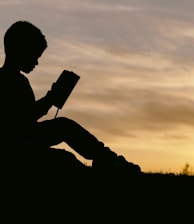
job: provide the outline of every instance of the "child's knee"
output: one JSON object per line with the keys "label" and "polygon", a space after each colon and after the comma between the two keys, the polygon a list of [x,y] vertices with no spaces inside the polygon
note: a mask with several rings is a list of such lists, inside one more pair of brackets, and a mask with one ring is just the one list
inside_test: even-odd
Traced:
{"label": "child's knee", "polygon": [[69,127],[68,128],[75,126],[77,126],[77,123],[71,119],[70,119],[66,117],[59,117],[55,119],[58,125],[62,127],[67,127],[65,128]]}

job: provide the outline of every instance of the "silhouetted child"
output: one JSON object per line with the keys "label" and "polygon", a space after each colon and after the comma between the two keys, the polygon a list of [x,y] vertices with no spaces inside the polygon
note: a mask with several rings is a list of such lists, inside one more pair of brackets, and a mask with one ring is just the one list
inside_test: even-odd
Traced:
{"label": "silhouetted child", "polygon": [[[40,149],[45,149],[63,142],[67,143],[68,145],[78,153],[85,158],[93,161],[93,167],[108,169],[114,169],[120,164],[128,164],[128,163],[123,156],[119,156],[108,147],[105,147],[103,143],[77,123],[74,121],[66,117],[60,117],[53,119],[42,121],[38,121],[42,116],[46,115],[53,104],[52,99],[52,87],[43,98],[36,101],[33,91],[27,78],[21,72],[28,74],[38,65],[38,60],[47,47],[47,41],[39,28],[26,21],[18,21],[11,25],[4,36],[4,48],[6,57],[3,65],[0,69],[0,98],[1,108],[0,112],[1,126],[1,145],[6,146],[15,150],[26,149],[22,152],[27,152],[29,148]],[[134,165],[133,169],[139,172],[140,170],[139,166]]]}

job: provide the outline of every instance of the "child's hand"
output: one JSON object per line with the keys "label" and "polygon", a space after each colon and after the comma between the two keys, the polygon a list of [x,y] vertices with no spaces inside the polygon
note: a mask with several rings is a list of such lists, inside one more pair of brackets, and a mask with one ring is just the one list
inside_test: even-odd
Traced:
{"label": "child's hand", "polygon": [[55,90],[55,83],[53,83],[51,87],[51,90],[48,91],[46,95],[47,100],[51,106],[52,105],[53,105],[54,100],[55,96],[54,92]]}

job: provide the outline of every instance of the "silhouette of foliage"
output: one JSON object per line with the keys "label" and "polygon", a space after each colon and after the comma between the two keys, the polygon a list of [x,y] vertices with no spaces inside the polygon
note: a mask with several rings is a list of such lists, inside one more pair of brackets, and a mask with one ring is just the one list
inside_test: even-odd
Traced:
{"label": "silhouette of foliage", "polygon": [[185,175],[191,176],[194,175],[194,173],[192,167],[187,163],[186,163],[182,170],[180,174]]}

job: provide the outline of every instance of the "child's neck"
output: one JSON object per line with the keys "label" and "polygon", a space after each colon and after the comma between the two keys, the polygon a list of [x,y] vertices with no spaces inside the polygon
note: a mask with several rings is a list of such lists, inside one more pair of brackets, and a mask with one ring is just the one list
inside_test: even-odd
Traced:
{"label": "child's neck", "polygon": [[9,60],[6,58],[2,67],[1,66],[1,70],[2,70],[11,75],[14,74],[19,74],[20,72],[19,66],[16,65],[13,61],[14,60]]}

